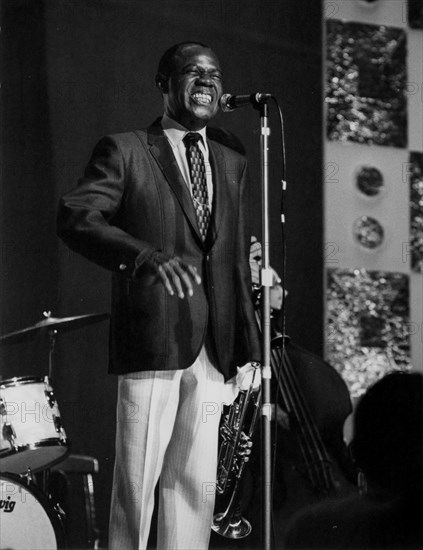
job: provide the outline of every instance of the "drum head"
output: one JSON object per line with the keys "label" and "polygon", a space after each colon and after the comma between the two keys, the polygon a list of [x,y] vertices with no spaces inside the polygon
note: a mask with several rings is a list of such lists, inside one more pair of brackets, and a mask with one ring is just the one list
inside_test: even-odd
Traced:
{"label": "drum head", "polygon": [[17,474],[25,474],[29,468],[34,472],[50,467],[64,459],[69,451],[69,443],[62,425],[58,403],[48,378],[21,377],[2,381],[0,385],[0,422],[1,426],[0,449],[0,472],[9,472]]}
{"label": "drum head", "polygon": [[25,481],[12,474],[0,474],[0,548],[10,550],[49,550],[64,547],[64,532],[59,513],[52,505],[32,484],[27,485]]}

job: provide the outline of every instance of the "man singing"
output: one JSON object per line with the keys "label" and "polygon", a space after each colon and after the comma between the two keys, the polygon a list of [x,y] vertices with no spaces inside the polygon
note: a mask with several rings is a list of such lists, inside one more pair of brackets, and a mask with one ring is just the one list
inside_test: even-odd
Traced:
{"label": "man singing", "polygon": [[250,242],[247,166],[244,156],[206,137],[206,126],[216,113],[222,90],[222,74],[217,57],[207,45],[185,41],[172,47],[161,57],[155,83],[163,98],[164,115],[148,128],[105,137],[96,146],[84,175],[76,187],[61,199],[58,217],[58,234],[71,248],[113,272],[112,307],[110,341],[110,372],[118,375],[116,454],[111,508],[109,546],[113,550],[145,549],[147,544],[154,502],[154,490],[160,476],[157,548],[162,549],[204,549],[208,548],[215,496],[209,488],[216,478],[218,435],[220,409],[209,406],[233,400],[237,388],[248,385],[254,369],[250,362],[261,360],[260,341],[250,294],[249,246]]}

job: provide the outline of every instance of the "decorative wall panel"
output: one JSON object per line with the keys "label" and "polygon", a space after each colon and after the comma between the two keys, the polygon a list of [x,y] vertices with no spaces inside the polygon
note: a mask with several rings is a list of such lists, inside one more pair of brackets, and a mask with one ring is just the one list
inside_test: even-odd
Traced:
{"label": "decorative wall panel", "polygon": [[326,357],[344,377],[354,398],[358,396],[371,384],[391,369],[423,369],[423,89],[423,60],[422,3],[418,1],[401,2],[386,0],[367,2],[363,0],[326,1],[326,46],[325,103],[326,125],[325,158],[325,241],[327,276]]}
{"label": "decorative wall panel", "polygon": [[410,368],[410,346],[409,335],[410,331],[409,310],[409,280],[407,275],[400,273],[393,273],[360,269],[329,269],[327,285],[327,348],[331,363],[345,379],[354,398],[365,392],[366,388],[389,370]]}
{"label": "decorative wall panel", "polygon": [[406,33],[402,29],[333,20],[327,20],[327,69],[326,76],[327,134],[328,139],[333,140],[403,147],[407,146],[407,121],[405,88],[406,84]]}

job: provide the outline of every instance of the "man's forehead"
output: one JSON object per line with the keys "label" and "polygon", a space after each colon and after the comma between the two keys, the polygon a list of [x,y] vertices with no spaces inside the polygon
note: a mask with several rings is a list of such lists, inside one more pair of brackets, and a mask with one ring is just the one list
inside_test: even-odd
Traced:
{"label": "man's forehead", "polygon": [[175,69],[179,69],[184,66],[193,64],[194,65],[198,64],[199,62],[208,64],[220,69],[220,64],[215,53],[211,49],[197,45],[187,45],[182,48],[175,55],[173,64]]}

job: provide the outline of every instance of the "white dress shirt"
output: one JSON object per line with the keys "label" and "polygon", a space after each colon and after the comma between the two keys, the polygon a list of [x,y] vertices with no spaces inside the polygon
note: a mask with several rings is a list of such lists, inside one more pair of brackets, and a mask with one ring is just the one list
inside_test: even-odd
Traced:
{"label": "white dress shirt", "polygon": [[[168,115],[164,114],[161,121],[162,127],[171,147],[179,168],[192,196],[192,189],[190,176],[190,172],[186,155],[186,148],[183,139],[190,131],[177,122],[170,118]],[[208,195],[209,207],[209,211],[212,212],[213,196],[213,182],[206,136],[206,127],[196,132],[201,135],[202,139],[198,141],[200,149],[204,157]]]}

